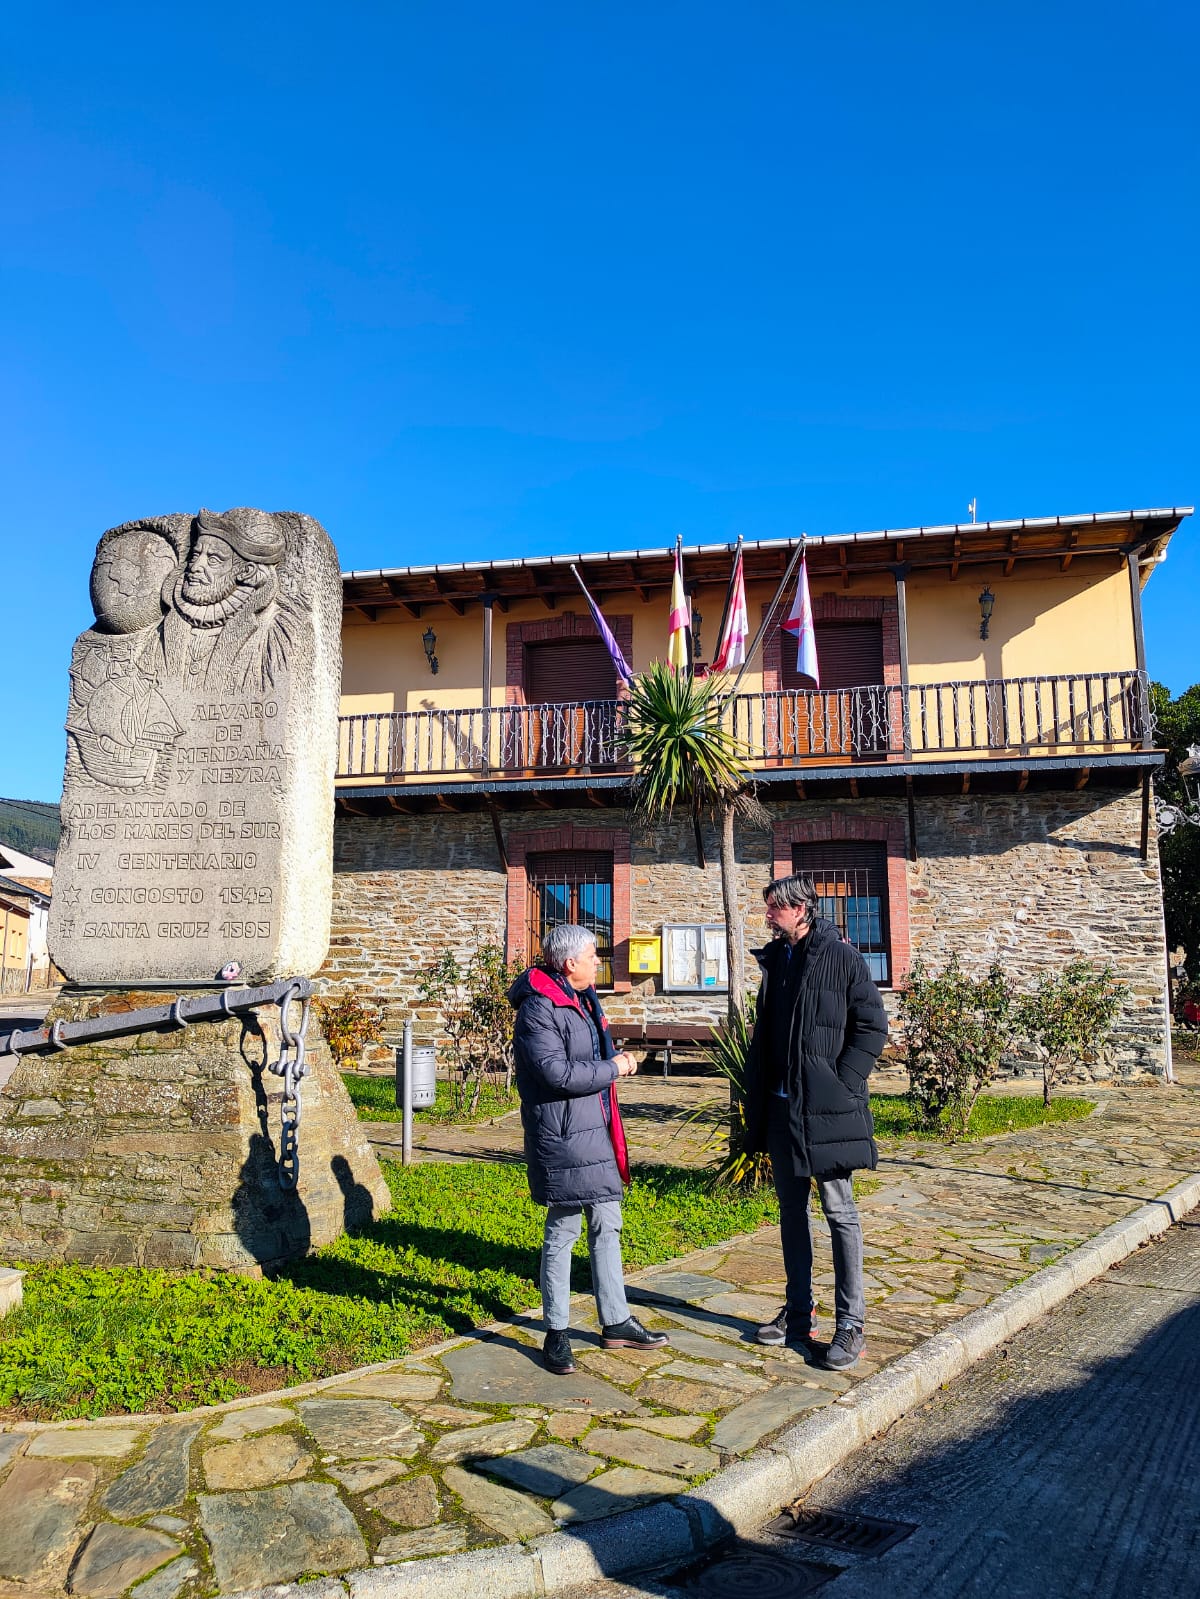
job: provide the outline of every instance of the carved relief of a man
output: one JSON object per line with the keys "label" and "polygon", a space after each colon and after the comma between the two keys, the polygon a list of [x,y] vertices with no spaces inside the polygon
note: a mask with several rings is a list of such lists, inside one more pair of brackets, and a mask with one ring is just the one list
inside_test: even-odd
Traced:
{"label": "carved relief of a man", "polygon": [[192,541],[183,568],[163,590],[168,609],[163,624],[163,649],[168,677],[189,685],[221,691],[259,693],[269,689],[285,666],[302,622],[296,609],[281,592],[279,574],[286,552],[284,533],[273,517],[253,509],[237,509],[218,514],[202,510],[196,519]]}

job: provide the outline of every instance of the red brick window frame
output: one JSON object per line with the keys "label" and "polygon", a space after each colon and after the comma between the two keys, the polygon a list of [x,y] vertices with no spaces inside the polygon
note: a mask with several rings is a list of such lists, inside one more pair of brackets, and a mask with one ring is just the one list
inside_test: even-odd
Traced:
{"label": "red brick window frame", "polygon": [[[819,593],[812,597],[814,622],[881,621],[884,683],[898,685],[901,681],[899,626],[897,601],[894,596],[873,596],[852,597]],[[781,609],[776,614],[776,619],[763,642],[763,692],[775,692],[782,690],[783,642],[785,637],[781,624],[787,613]],[[764,620],[770,605],[764,602],[762,612]],[[794,647],[791,635],[787,635],[788,642]]]}
{"label": "red brick window frame", "polygon": [[792,846],[799,844],[858,842],[880,842],[886,845],[889,942],[891,962],[891,987],[898,987],[905,981],[911,961],[911,941],[909,921],[905,823],[897,819],[828,815],[776,823],[773,831],[774,877],[790,876],[792,869]]}
{"label": "red brick window frame", "polygon": [[[590,615],[566,611],[553,617],[508,623],[506,629],[506,704],[523,705],[527,703],[527,645],[574,639],[595,639],[600,636]],[[633,661],[633,619],[631,614],[606,616],[606,620],[627,660]]]}
{"label": "red brick window frame", "polygon": [[612,856],[612,950],[613,992],[630,991],[629,961],[631,866],[630,837],[628,829],[596,828],[568,823],[553,827],[514,834],[506,840],[507,880],[506,954],[510,961],[527,962],[526,927],[528,889],[527,855],[561,852],[602,853]]}

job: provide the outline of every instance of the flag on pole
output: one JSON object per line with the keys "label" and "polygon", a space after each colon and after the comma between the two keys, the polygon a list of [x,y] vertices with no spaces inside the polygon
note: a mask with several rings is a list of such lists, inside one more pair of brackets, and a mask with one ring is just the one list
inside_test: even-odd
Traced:
{"label": "flag on pole", "polygon": [[571,569],[584,595],[597,630],[611,658],[615,671],[626,687],[631,687],[633,682],[633,673],[625,657],[621,648],[607,624],[600,610],[583,581],[576,567],[572,565]]}
{"label": "flag on pole", "polygon": [[744,665],[749,628],[745,589],[742,547],[739,541],[735,557],[724,621],[712,667],[712,671],[724,671]]}
{"label": "flag on pole", "polygon": [[791,611],[782,625],[783,629],[795,635],[797,642],[797,673],[812,678],[816,687],[820,686],[815,630],[806,565],[806,557],[802,557],[799,572],[796,595]]}
{"label": "flag on pole", "polygon": [[682,565],[682,542],[677,540],[671,595],[669,619],[669,635],[667,657],[668,664],[677,670],[686,670],[689,663],[688,640],[687,636],[691,625],[690,609],[685,595]]}

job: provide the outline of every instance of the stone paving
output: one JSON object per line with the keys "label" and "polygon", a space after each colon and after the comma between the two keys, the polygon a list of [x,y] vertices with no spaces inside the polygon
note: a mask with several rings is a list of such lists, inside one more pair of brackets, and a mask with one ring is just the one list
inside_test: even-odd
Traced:
{"label": "stone paving", "polygon": [[[751,1340],[754,1324],[775,1314],[782,1294],[777,1230],[769,1228],[630,1278],[641,1317],[671,1334],[670,1346],[650,1352],[602,1351],[589,1301],[577,1300],[572,1314],[579,1373],[555,1378],[539,1364],[541,1329],[532,1315],[381,1368],[178,1417],[124,1417],[86,1424],[15,1424],[0,1433],[0,1599],[42,1599],[67,1593],[93,1599],[198,1599],[321,1574],[371,1572],[380,1565],[536,1536],[679,1492],[758,1446],[806,1412],[830,1404],[842,1390],[1193,1172],[1200,1125],[1200,1069],[1181,1064],[1181,1086],[1094,1089],[1099,1108],[1089,1119],[958,1147],[929,1142],[893,1144],[862,1192],[870,1307],[867,1354],[852,1374],[825,1373],[790,1351],[761,1348]],[[827,1235],[818,1223],[816,1285],[826,1328],[831,1284]],[[638,1139],[634,1155],[655,1153],[650,1140]]]}

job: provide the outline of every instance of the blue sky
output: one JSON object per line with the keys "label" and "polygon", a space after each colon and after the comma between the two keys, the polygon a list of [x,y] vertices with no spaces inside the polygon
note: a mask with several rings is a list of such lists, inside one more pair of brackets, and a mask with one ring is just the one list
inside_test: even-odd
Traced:
{"label": "blue sky", "polygon": [[[1193,503],[1200,491],[1197,457],[1198,11],[1193,4],[1035,4],[458,4],[54,5],[9,7],[0,23],[4,245],[0,254],[0,546],[10,629],[9,690],[0,709],[0,794],[53,800],[60,792],[69,645],[90,619],[86,573],[103,528],[139,515],[238,504],[305,510],[325,522],[345,568],[723,539],[964,520],[973,495],[984,518]],[[1200,677],[1195,628],[1200,540],[1187,522],[1146,593],[1150,669],[1176,692]]]}

